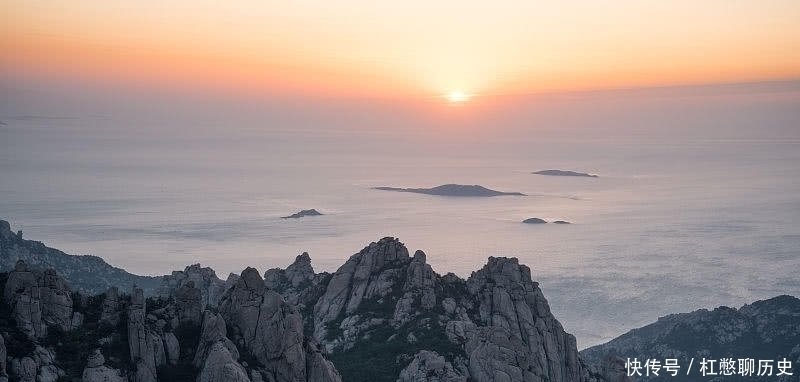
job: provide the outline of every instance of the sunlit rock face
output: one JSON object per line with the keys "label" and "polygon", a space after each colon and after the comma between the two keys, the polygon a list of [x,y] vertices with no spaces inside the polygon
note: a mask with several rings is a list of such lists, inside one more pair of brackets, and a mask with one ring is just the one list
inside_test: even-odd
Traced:
{"label": "sunlit rock face", "polygon": [[331,363],[320,356],[315,345],[309,343],[310,339],[304,336],[302,316],[293,305],[288,304],[280,294],[266,288],[264,281],[255,269],[247,268],[242,273],[235,285],[223,296],[220,306],[221,315],[233,330],[231,334],[234,342],[238,347],[246,350],[260,365],[256,373],[264,379],[282,382],[327,381],[341,381],[340,377]]}

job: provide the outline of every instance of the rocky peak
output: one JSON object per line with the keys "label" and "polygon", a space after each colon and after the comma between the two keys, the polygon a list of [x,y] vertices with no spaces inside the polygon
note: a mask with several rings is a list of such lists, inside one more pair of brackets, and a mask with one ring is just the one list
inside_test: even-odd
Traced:
{"label": "rocky peak", "polygon": [[326,377],[321,379],[314,379],[315,382],[331,381],[336,382],[341,381],[332,364],[313,351],[314,347],[305,346],[302,317],[293,305],[288,304],[281,295],[265,287],[263,280],[255,269],[247,267],[233,288],[228,291],[223,298],[220,307],[222,316],[232,329],[231,335],[235,343],[258,362],[256,373],[264,380],[280,382],[303,382],[311,380],[308,376],[313,373],[308,367],[314,365],[313,375]]}
{"label": "rocky peak", "polygon": [[311,258],[307,252],[303,252],[302,254],[297,256],[294,262],[286,268],[285,273],[288,280],[292,287],[297,288],[304,283],[308,282],[313,279],[315,274],[311,262]]}
{"label": "rocky peak", "polygon": [[486,372],[480,369],[481,365],[494,362],[504,363],[492,349],[498,348],[510,348],[505,344],[516,344],[511,348],[528,361],[511,365],[514,372],[521,376],[529,375],[544,379],[558,381],[582,381],[585,375],[578,357],[575,337],[564,331],[561,325],[550,312],[549,306],[537,283],[532,282],[530,268],[520,264],[516,258],[490,257],[486,265],[480,270],[473,273],[466,283],[470,294],[476,297],[478,306],[477,323],[479,327],[477,334],[468,340],[465,347],[470,357],[487,358],[486,362],[470,362],[470,370],[474,379]]}
{"label": "rocky peak", "polygon": [[146,310],[146,302],[142,288],[134,288],[131,293],[130,303],[127,314],[128,322],[128,342],[131,362],[135,365],[135,382],[153,382],[157,381],[157,368],[162,365],[166,364],[166,355],[162,338],[158,333],[147,325]]}
{"label": "rocky peak", "polygon": [[11,230],[11,227],[9,222],[4,220],[0,220],[0,237],[4,240],[10,240],[13,233]]}
{"label": "rocky peak", "polygon": [[201,315],[203,307],[201,290],[195,287],[193,281],[189,281],[181,286],[174,294],[175,300],[175,306],[179,320],[182,324],[199,325],[201,320]]}
{"label": "rocky peak", "polygon": [[[328,335],[329,324],[342,320],[341,314],[348,316],[353,315],[364,300],[380,300],[381,304],[391,302],[383,299],[393,293],[396,300],[400,296],[402,285],[406,278],[406,268],[411,259],[406,248],[398,239],[387,237],[369,245],[349,258],[333,275],[327,286],[325,293],[319,298],[314,308],[314,337],[319,341],[324,340]],[[392,300],[391,307],[395,306]]]}
{"label": "rocky peak", "polygon": [[21,330],[31,338],[40,338],[45,337],[48,325],[53,325],[64,331],[72,330],[73,304],[70,288],[66,281],[57,274],[55,270],[49,269],[44,272],[29,270],[27,265],[23,260],[18,260],[15,265],[15,271],[9,272],[3,296],[5,300],[11,307],[15,318]]}
{"label": "rocky peak", "polygon": [[158,291],[159,295],[166,297],[173,296],[182,287],[190,283],[200,291],[201,301],[202,307],[218,305],[219,300],[227,289],[225,282],[217,277],[215,271],[209,267],[203,267],[199,264],[194,264],[186,267],[183,271],[173,271],[171,275],[164,276],[162,279],[162,284]]}

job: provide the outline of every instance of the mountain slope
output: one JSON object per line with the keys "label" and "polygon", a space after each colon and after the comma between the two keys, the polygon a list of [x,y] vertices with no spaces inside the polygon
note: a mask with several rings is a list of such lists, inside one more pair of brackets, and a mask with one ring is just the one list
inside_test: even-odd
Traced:
{"label": "mountain slope", "polygon": [[[583,350],[581,355],[587,363],[597,365],[609,354],[626,359],[638,358],[643,364],[646,359],[657,359],[663,362],[667,358],[676,358],[684,371],[690,365],[690,359],[694,358],[693,373],[679,377],[681,381],[703,381],[713,378],[700,374],[698,363],[703,359],[718,360],[722,358],[744,359],[749,358],[756,360],[756,367],[759,360],[773,360],[773,376],[763,380],[777,380],[777,361],[785,359],[792,361],[795,376],[781,380],[798,381],[800,377],[800,299],[786,295],[748,304],[738,309],[723,306],[710,311],[705,309],[689,313],[675,314],[660,318],[657,322],[631,331],[607,343]],[[661,377],[642,378],[642,380],[678,380],[662,373]],[[735,376],[718,376],[718,381],[733,381],[741,379]],[[760,380],[751,376],[743,378],[749,381]]]}
{"label": "mountain slope", "polygon": [[140,276],[129,273],[122,269],[109,265],[100,257],[88,255],[76,256],[46,246],[41,242],[22,239],[20,234],[12,232],[9,222],[0,219],[0,271],[9,271],[13,270],[18,260],[23,260],[29,267],[43,269],[55,268],[69,283],[74,290],[79,291],[92,295],[103,293],[110,287],[115,286],[123,290],[130,290],[135,285],[143,289],[146,295],[154,295],[161,282],[161,277]]}

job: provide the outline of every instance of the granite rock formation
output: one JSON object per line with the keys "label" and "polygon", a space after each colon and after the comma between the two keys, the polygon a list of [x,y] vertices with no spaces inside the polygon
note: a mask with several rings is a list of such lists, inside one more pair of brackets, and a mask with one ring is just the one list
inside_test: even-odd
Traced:
{"label": "granite rock formation", "polygon": [[[800,299],[784,295],[746,305],[738,309],[723,306],[712,310],[701,309],[690,313],[674,314],[659,318],[657,322],[630,331],[604,344],[585,349],[581,352],[582,358],[596,369],[609,369],[607,357],[648,359],[677,358],[679,365],[689,365],[689,359],[718,359],[726,357],[778,360],[785,358],[793,362],[795,382],[800,376]],[[685,377],[681,380],[694,381],[709,380],[699,373]],[[670,375],[659,378],[637,376],[637,380],[670,380]],[[774,376],[763,380],[779,380]],[[762,380],[754,376],[747,380]],[[722,380],[734,380],[724,378],[718,377]]]}
{"label": "granite rock formation", "polygon": [[186,267],[183,271],[173,271],[171,275],[164,276],[162,282],[161,286],[158,290],[158,295],[166,297],[173,295],[182,287],[190,283],[192,287],[200,290],[201,298],[201,308],[218,305],[220,299],[227,289],[225,281],[219,279],[213,269],[207,267],[203,267],[199,264],[194,264]]}
{"label": "granite rock formation", "polygon": [[11,308],[18,327],[31,338],[41,338],[46,336],[48,326],[54,326],[64,331],[72,330],[73,317],[71,292],[67,283],[52,269],[41,272],[37,270],[29,270],[27,265],[24,261],[20,260],[16,263],[14,271],[9,272],[3,296],[4,300]]}

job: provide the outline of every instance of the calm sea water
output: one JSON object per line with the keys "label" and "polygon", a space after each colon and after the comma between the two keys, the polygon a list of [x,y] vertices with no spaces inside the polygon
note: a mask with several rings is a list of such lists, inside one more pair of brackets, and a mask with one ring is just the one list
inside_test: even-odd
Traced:
{"label": "calm sea water", "polygon": [[[200,133],[189,128],[166,125],[141,127],[136,122],[113,117],[62,118],[6,116],[0,130],[0,215],[28,237],[73,254],[93,254],[137,274],[163,274],[196,262],[213,267],[222,278],[249,265],[260,269],[287,266],[302,250],[310,252],[316,271],[332,271],[367,244],[384,236],[398,237],[412,250],[423,249],[437,273],[453,272],[464,277],[484,265],[488,256],[514,256],[529,266],[565,329],[577,336],[580,348],[600,343],[665,314],[721,305],[737,305],[785,293],[800,295],[800,165],[800,130],[797,97],[767,97],[747,95],[695,106],[697,98],[662,105],[657,99],[643,109],[634,96],[598,117],[583,99],[578,117],[570,112],[569,102],[541,121],[548,128],[515,129],[469,139],[469,131],[451,131],[448,137],[409,138],[402,133],[338,132],[222,128]],[[374,186],[429,187],[446,183],[479,184],[493,189],[527,193],[527,197],[451,198],[372,190]],[[599,173],[596,179],[531,175],[532,171],[553,168]],[[325,216],[293,220],[278,218],[307,208],[318,208]],[[523,225],[519,221],[531,217],[571,221],[572,225]],[[603,124],[604,129],[586,130],[574,126],[576,118],[582,125]]]}

